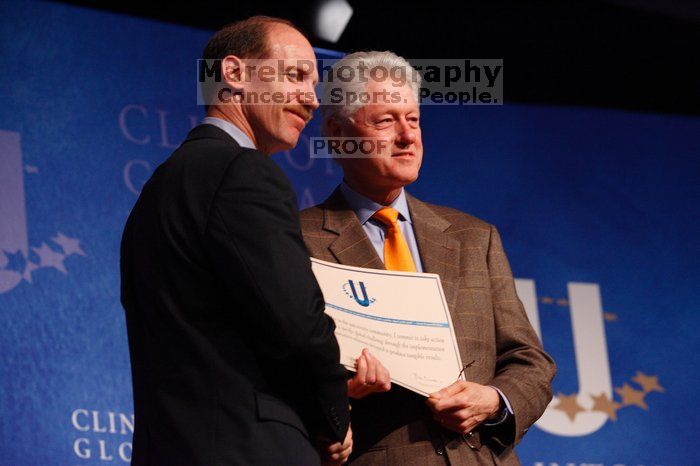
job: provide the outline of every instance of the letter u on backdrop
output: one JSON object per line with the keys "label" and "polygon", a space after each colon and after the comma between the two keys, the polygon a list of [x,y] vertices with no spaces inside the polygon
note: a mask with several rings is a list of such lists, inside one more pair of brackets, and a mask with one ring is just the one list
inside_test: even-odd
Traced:
{"label": "letter u on backdrop", "polygon": [[[608,398],[612,398],[612,386],[599,285],[592,283],[580,283],[570,282],[568,286],[568,290],[575,358],[579,386],[577,401],[580,406],[588,410],[593,407],[592,395],[598,396],[603,392]],[[600,429],[608,420],[607,414],[597,411],[587,411],[578,413],[572,422],[563,411],[551,408],[559,403],[555,395],[541,418],[535,424],[546,432],[556,435],[574,437],[588,435]],[[542,339],[534,280],[516,279],[516,288],[531,323],[541,340]]]}

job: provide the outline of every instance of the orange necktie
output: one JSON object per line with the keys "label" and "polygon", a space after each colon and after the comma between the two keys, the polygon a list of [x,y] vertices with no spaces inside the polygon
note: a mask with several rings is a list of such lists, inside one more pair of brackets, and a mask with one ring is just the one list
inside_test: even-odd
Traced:
{"label": "orange necktie", "polygon": [[415,265],[406,241],[401,231],[397,221],[399,215],[398,211],[391,207],[384,207],[374,213],[373,217],[384,224],[387,228],[386,236],[384,244],[384,262],[387,270],[392,270],[412,272],[416,271]]}

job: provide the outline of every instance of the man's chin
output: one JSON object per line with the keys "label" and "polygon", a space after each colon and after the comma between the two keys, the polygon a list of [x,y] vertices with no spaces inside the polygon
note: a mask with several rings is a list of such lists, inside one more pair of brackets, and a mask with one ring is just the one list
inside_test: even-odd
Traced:
{"label": "man's chin", "polygon": [[398,178],[402,186],[406,186],[416,181],[418,177],[418,173],[404,173],[406,174],[401,174]]}
{"label": "man's chin", "polygon": [[283,140],[278,140],[274,147],[274,153],[293,150],[297,145],[300,136],[298,136],[291,138],[287,138]]}
{"label": "man's chin", "polygon": [[291,137],[284,141],[287,147],[288,148],[284,150],[290,150],[294,149],[297,145],[300,137],[300,133],[298,133],[293,137]]}

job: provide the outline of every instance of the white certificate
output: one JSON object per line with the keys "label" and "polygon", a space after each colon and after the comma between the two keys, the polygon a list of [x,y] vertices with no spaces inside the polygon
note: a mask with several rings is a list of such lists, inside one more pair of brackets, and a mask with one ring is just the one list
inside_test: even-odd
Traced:
{"label": "white certificate", "polygon": [[326,313],[334,319],[341,355],[341,363],[350,370],[355,370],[355,362],[364,348],[368,348],[390,372],[392,382],[425,396],[455,382],[462,369],[462,365],[450,315],[438,274],[400,272],[354,267],[312,259],[312,267],[326,302]]}

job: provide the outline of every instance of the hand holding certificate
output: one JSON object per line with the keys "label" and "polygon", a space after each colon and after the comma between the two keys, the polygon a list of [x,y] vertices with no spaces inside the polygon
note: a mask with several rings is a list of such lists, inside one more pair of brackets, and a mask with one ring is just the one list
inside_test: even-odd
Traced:
{"label": "hand holding certificate", "polygon": [[425,396],[452,384],[463,368],[449,311],[438,275],[434,274],[401,272],[353,267],[311,259],[314,273],[323,292],[326,303],[326,313],[333,317],[336,324],[336,334],[341,350],[341,361],[348,369],[355,370],[355,361],[364,348],[369,348],[389,371],[392,382]]}
{"label": "hand holding certificate", "polygon": [[355,375],[348,380],[348,397],[354,399],[360,399],[373,393],[378,393],[390,391],[392,385],[389,371],[381,362],[378,358],[373,355],[369,350],[365,348],[357,359],[355,367]]}

